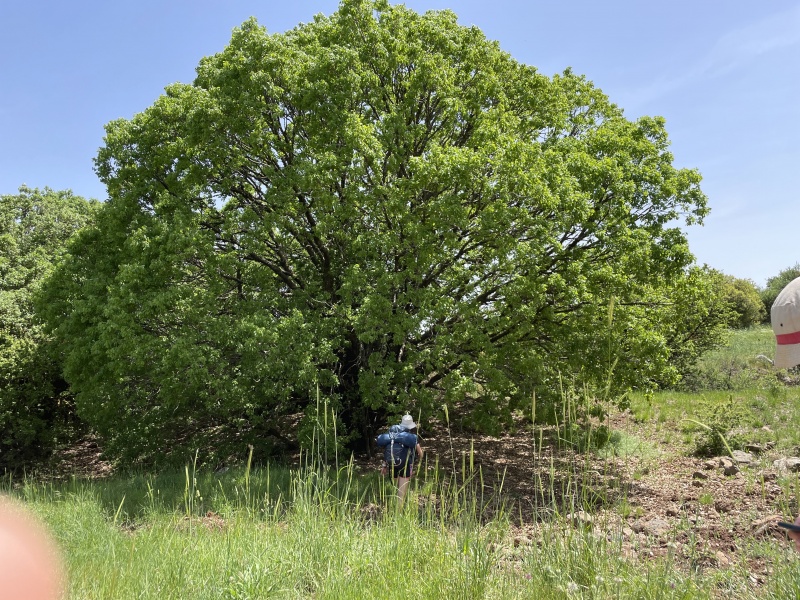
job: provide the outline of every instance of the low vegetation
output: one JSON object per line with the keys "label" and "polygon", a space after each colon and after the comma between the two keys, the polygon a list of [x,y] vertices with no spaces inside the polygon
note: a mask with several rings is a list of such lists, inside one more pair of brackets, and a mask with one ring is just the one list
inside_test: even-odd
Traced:
{"label": "low vegetation", "polygon": [[[755,372],[732,380],[758,383],[748,388],[659,393],[632,397],[629,411],[605,416],[605,443],[578,447],[567,435],[568,425],[530,427],[530,417],[521,420],[518,433],[497,438],[475,437],[450,431],[446,421],[425,441],[431,452],[403,511],[395,509],[391,483],[380,478],[374,460],[354,458],[340,464],[323,450],[297,458],[293,464],[204,469],[191,460],[180,472],[121,474],[99,479],[7,479],[2,490],[20,499],[49,525],[64,552],[69,574],[69,598],[559,598],[785,598],[800,595],[799,559],[770,521],[797,513],[798,476],[790,472],[774,473],[772,458],[794,454],[800,422],[800,395],[795,372],[771,372],[744,358],[767,332],[754,330],[734,334],[729,350],[708,358],[707,369],[733,364]],[[709,470],[698,487],[679,474],[708,460],[695,455],[710,451],[708,426],[735,446],[759,444],[770,449],[753,465],[732,478]],[[654,505],[647,497],[667,499],[665,506]]]}

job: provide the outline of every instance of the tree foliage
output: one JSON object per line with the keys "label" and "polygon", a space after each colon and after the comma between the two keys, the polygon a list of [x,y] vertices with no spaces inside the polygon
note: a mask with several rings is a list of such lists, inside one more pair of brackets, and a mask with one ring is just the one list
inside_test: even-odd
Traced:
{"label": "tree foliage", "polygon": [[76,231],[88,223],[95,205],[67,191],[60,191],[31,189],[23,186],[16,195],[0,195],[0,468],[13,468],[23,461],[41,457],[47,454],[72,417],[72,400],[62,375],[58,352],[36,319],[33,299],[43,281],[65,253],[69,241]]}
{"label": "tree foliage", "polygon": [[734,328],[747,328],[762,323],[767,316],[760,292],[754,282],[748,279],[741,279],[725,274],[723,281],[725,300],[731,310],[730,326]]}
{"label": "tree foliage", "polygon": [[77,393],[78,409],[108,437],[111,451],[141,455],[147,446],[192,447],[213,440],[253,441],[275,432],[276,416],[315,408],[317,391],[337,412],[339,436],[363,437],[389,416],[416,406],[426,413],[445,402],[469,408],[476,424],[502,423],[520,403],[555,390],[561,374],[615,392],[677,377],[671,356],[690,355],[691,319],[706,319],[704,344],[712,343],[717,330],[705,312],[668,320],[682,309],[705,309],[687,240],[675,221],[700,222],[707,211],[697,171],[674,168],[663,118],[630,119],[588,80],[569,71],[549,78],[514,60],[475,28],[460,27],[451,11],[417,14],[404,7],[363,0],[345,0],[335,14],[272,36],[251,19],[236,30],[224,51],[201,60],[193,85],[171,85],[153,105],[132,119],[111,122],[95,165],[111,196],[93,229],[83,233],[72,258],[51,282],[49,323],[67,348],[66,372]]}
{"label": "tree foliage", "polygon": [[767,279],[765,288],[760,293],[765,310],[764,317],[764,322],[768,323],[772,306],[775,300],[785,286],[795,279],[800,277],[800,261],[793,266],[784,269],[774,276]]}

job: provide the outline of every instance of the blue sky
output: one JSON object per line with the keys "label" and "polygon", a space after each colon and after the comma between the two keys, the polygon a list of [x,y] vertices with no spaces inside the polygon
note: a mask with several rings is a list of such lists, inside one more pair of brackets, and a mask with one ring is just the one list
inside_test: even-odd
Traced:
{"label": "blue sky", "polygon": [[[688,229],[689,243],[699,262],[763,285],[767,278],[800,261],[800,35],[800,1],[704,0],[643,1],[410,0],[404,3],[417,11],[452,8],[463,25],[476,25],[515,58],[549,75],[570,67],[590,79],[632,118],[647,114],[665,116],[677,166],[699,168],[712,210],[704,226]],[[233,29],[252,15],[271,32],[283,31],[320,13],[330,14],[338,7],[338,1],[286,0],[138,0],[134,2],[87,0],[76,2],[29,0],[0,2],[0,194],[14,194],[20,185],[69,189],[82,196],[105,199],[105,189],[94,174],[92,160],[103,143],[104,124],[119,117],[128,118],[150,106],[170,82],[191,82],[199,59],[223,49]]]}

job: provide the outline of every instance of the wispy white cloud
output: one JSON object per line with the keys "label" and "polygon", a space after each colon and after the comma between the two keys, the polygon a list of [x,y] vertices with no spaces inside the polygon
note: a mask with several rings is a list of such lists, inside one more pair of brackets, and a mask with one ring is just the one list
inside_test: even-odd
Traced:
{"label": "wispy white cloud", "polygon": [[791,9],[773,14],[747,26],[729,32],[721,36],[697,62],[683,69],[680,74],[666,75],[646,86],[632,92],[629,104],[640,106],[668,93],[676,91],[702,78],[712,78],[724,75],[746,66],[764,55],[800,45],[800,3]]}
{"label": "wispy white cloud", "polygon": [[721,37],[699,65],[694,70],[697,74],[714,76],[723,74],[743,66],[761,56],[776,50],[800,44],[800,4],[791,9],[769,16],[745,28],[732,31]]}

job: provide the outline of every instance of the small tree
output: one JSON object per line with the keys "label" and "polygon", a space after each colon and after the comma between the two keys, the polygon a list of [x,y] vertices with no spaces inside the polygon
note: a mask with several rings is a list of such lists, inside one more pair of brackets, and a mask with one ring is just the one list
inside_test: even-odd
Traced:
{"label": "small tree", "polygon": [[747,328],[763,322],[765,318],[766,312],[759,290],[754,282],[748,279],[741,279],[728,275],[724,275],[723,285],[724,289],[723,293],[725,300],[731,311],[730,326],[734,328]]}
{"label": "small tree", "polygon": [[782,270],[779,274],[768,279],[765,287],[761,292],[761,299],[765,309],[764,322],[768,323],[772,306],[775,300],[784,287],[793,280],[800,276],[800,261],[793,266]]}
{"label": "small tree", "polygon": [[0,468],[15,468],[25,461],[39,458],[46,455],[59,437],[63,438],[74,414],[72,398],[62,374],[60,355],[49,336],[44,333],[34,311],[33,299],[43,281],[60,261],[72,236],[89,222],[96,205],[66,191],[32,189],[22,186],[17,195],[0,195]]}

